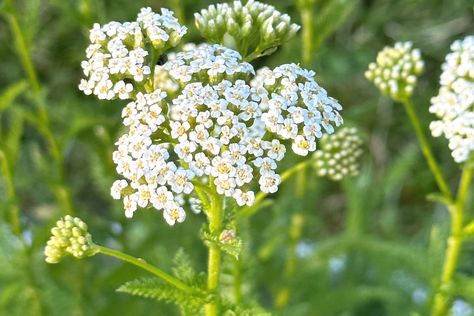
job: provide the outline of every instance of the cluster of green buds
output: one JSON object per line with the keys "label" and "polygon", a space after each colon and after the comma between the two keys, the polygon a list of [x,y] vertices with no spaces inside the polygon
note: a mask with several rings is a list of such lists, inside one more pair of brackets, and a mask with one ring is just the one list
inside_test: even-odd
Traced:
{"label": "cluster of green buds", "polygon": [[52,235],[48,241],[44,251],[46,257],[45,261],[52,264],[60,262],[65,255],[71,255],[79,259],[95,255],[97,251],[92,241],[92,236],[88,233],[87,226],[81,219],[68,215],[56,222],[56,226],[51,231]]}
{"label": "cluster of green buds", "polygon": [[424,69],[424,63],[421,58],[421,52],[417,49],[412,49],[412,42],[397,42],[394,47],[386,47],[378,53],[375,63],[371,63],[365,73],[365,77],[370,81],[372,81],[381,92],[389,96],[396,101],[400,101],[412,95],[417,82],[417,77],[420,76]]}
{"label": "cluster of green buds", "polygon": [[362,147],[363,141],[356,128],[352,127],[344,127],[334,134],[327,134],[322,137],[320,143],[320,149],[313,154],[315,160],[314,167],[318,175],[322,177],[327,177],[334,181],[339,181],[346,176],[356,176],[359,171],[360,164],[359,160],[363,152]]}
{"label": "cluster of green buds", "polygon": [[225,44],[229,45],[229,39],[233,39],[233,44],[237,50],[244,56],[251,55],[255,58],[261,56],[270,54],[274,52],[278,46],[287,41],[299,30],[300,26],[296,24],[292,24],[289,16],[278,11],[272,6],[256,1],[250,0],[244,5],[239,1],[234,1],[232,5],[224,4],[212,5],[198,13],[195,13],[195,19],[196,25],[201,34],[212,43]]}

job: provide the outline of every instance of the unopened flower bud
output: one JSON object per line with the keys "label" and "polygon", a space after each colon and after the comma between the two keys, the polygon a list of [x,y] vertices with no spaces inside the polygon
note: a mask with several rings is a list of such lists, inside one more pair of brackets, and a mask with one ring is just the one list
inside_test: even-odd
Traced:
{"label": "unopened flower bud", "polygon": [[[229,34],[234,38],[234,42],[247,43],[236,49],[242,48],[241,53],[249,53],[257,51],[261,56],[270,53],[270,49],[278,46],[292,37],[300,27],[296,24],[292,24],[289,16],[276,10],[273,6],[250,0],[244,5],[239,1],[235,1],[230,5],[225,4],[209,6],[207,10],[203,10],[195,16],[196,25],[201,34],[210,41],[216,43],[222,43],[225,34]],[[226,23],[221,23],[223,18]],[[253,47],[248,47],[250,43]]]}
{"label": "unopened flower bud", "polygon": [[87,232],[87,226],[81,219],[67,215],[62,219],[57,222],[55,227],[51,231],[52,235],[48,241],[44,251],[46,257],[45,261],[49,263],[58,263],[67,255],[71,255],[79,259],[95,255],[97,251],[94,246],[91,235]]}
{"label": "unopened flower bud", "polygon": [[235,240],[236,238],[236,234],[235,230],[231,229],[224,229],[219,236],[219,241],[223,243],[229,243]]}
{"label": "unopened flower bud", "polygon": [[420,51],[412,48],[412,43],[408,42],[402,43],[398,42],[394,47],[386,47],[377,55],[376,62],[369,64],[368,69],[365,73],[366,78],[374,83],[381,92],[389,96],[393,99],[399,101],[411,96],[417,83],[417,78],[423,72],[424,64],[422,60]]}
{"label": "unopened flower bud", "polygon": [[327,177],[334,181],[338,181],[347,176],[356,176],[358,173],[360,164],[359,159],[362,154],[362,149],[361,147],[363,142],[356,128],[350,127],[344,127],[334,134],[323,136],[320,142],[320,148],[314,154],[315,164],[314,162],[314,167],[318,175],[322,177]]}

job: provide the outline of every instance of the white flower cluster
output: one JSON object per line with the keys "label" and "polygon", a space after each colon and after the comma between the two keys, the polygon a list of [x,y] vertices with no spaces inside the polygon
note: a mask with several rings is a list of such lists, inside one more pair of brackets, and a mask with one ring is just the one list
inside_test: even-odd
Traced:
{"label": "white flower cluster", "polygon": [[165,63],[162,68],[168,72],[171,78],[183,86],[191,82],[203,82],[218,83],[225,79],[233,81],[239,79],[245,80],[255,73],[251,64],[241,61],[241,57],[239,53],[220,45],[216,45],[202,44],[197,46],[192,44],[187,44],[184,51],[174,54],[170,54],[168,62]]}
{"label": "white flower cluster", "polygon": [[[95,94],[101,98],[133,99],[121,112],[126,132],[116,143],[117,149],[112,155],[117,171],[123,178],[114,182],[111,189],[112,198],[123,200],[126,217],[131,217],[138,208],[152,207],[163,212],[164,219],[171,225],[184,221],[186,214],[184,207],[189,205],[194,212],[200,212],[203,204],[196,198],[195,185],[207,185],[218,194],[234,199],[241,206],[254,204],[256,186],[264,193],[275,193],[282,179],[277,172],[277,163],[284,158],[287,147],[276,138],[291,140],[294,153],[305,156],[316,149],[316,139],[333,132],[343,121],[338,112],[342,107],[316,83],[313,73],[294,64],[283,65],[272,70],[264,69],[255,76],[254,68],[236,51],[217,44],[185,45],[182,51],[169,54],[167,61],[151,70],[147,64],[148,55],[161,55],[165,49],[175,45],[187,29],[178,24],[170,11],[163,9],[161,16],[148,9],[142,9],[136,22],[122,23],[113,22],[101,27],[96,24],[91,32],[91,46],[87,51],[88,60],[82,63],[87,77],[80,85],[85,94]],[[278,35],[283,25],[289,25],[289,18],[267,5],[249,0],[246,6],[240,6],[253,20],[266,25],[268,31],[275,22]],[[239,3],[235,2],[232,10],[237,10]],[[148,78],[153,71],[155,78]]]}
{"label": "white flower cluster", "polygon": [[421,59],[421,52],[417,49],[412,49],[412,42],[397,42],[394,47],[386,47],[378,53],[375,63],[371,63],[365,73],[366,78],[374,83],[378,89],[395,100],[401,100],[413,94],[417,81],[417,77],[420,76],[424,69],[424,63]]}
{"label": "white flower cluster", "polygon": [[217,85],[204,85],[199,82],[188,84],[179,96],[173,100],[173,105],[171,109],[171,136],[180,142],[173,148],[180,160],[188,164],[191,171],[198,177],[209,176],[213,178],[218,193],[235,199],[239,205],[249,205],[253,204],[255,193],[249,190],[251,182],[258,179],[261,191],[269,193],[275,193],[280,182],[280,177],[275,171],[277,164],[284,156],[286,149],[278,140],[268,141],[263,140],[265,130],[260,120],[261,112],[259,105],[261,98],[257,93],[256,89],[249,86],[242,80],[238,80],[234,83],[224,80]]}
{"label": "white flower cluster", "polygon": [[253,87],[266,89],[271,97],[262,104],[263,110],[262,119],[267,129],[283,138],[292,140],[292,149],[296,154],[304,156],[316,149],[316,139],[322,137],[324,133],[330,134],[334,132],[334,128],[344,123],[338,111],[342,109],[341,105],[334,99],[328,96],[326,91],[315,82],[315,72],[300,68],[297,64],[284,64],[272,70],[267,68],[261,69],[252,82]]}
{"label": "white flower cluster", "polygon": [[262,52],[272,49],[289,40],[299,30],[300,26],[291,23],[290,17],[286,14],[282,14],[278,11],[273,6],[252,0],[249,0],[244,6],[241,1],[234,1],[232,5],[225,3],[210,6],[199,13],[195,13],[195,21],[198,29],[204,37],[214,43],[223,43],[225,34],[232,36],[236,43],[252,43],[254,47],[237,47],[240,52],[245,54],[249,48],[252,52],[255,48]]}
{"label": "white flower cluster", "polygon": [[183,222],[186,215],[182,206],[184,202],[179,194],[189,194],[194,189],[191,180],[195,175],[191,172],[170,161],[169,143],[164,142],[154,143],[153,139],[162,132],[162,124],[166,119],[162,112],[166,105],[164,99],[167,95],[159,89],[150,94],[138,93],[135,101],[128,104],[123,111],[123,123],[130,130],[120,138],[116,144],[118,148],[113,154],[113,159],[116,165],[117,172],[125,178],[115,181],[111,189],[111,194],[114,199],[123,199],[126,217],[132,217],[138,207],[145,208],[151,206],[159,210],[163,210],[163,215],[168,224],[172,225],[176,222]]}
{"label": "white flower cluster", "polygon": [[441,87],[437,96],[431,99],[432,104],[429,111],[437,116],[440,120],[431,122],[430,127],[433,136],[437,137],[443,135],[449,140],[449,148],[451,149],[453,158],[458,164],[467,161],[471,157],[474,150],[474,36],[468,36],[462,40],[458,40],[453,43],[451,47],[452,52],[446,56],[446,60],[442,67],[443,71],[440,79]]}
{"label": "white flower cluster", "polygon": [[46,262],[51,263],[59,263],[63,257],[67,255],[71,255],[80,259],[94,255],[96,252],[93,246],[92,238],[88,231],[87,225],[79,218],[68,215],[56,222],[56,226],[51,231],[52,235],[48,241],[44,251],[46,258]]}
{"label": "white flower cluster", "polygon": [[149,52],[144,49],[147,43],[151,43],[157,52],[159,54],[167,48],[176,46],[185,33],[187,29],[179,24],[172,12],[166,9],[162,9],[161,14],[153,13],[150,8],[143,8],[139,14],[136,21],[123,23],[111,22],[101,26],[96,23],[91,30],[89,38],[91,43],[86,51],[86,60],[82,61],[81,66],[86,79],[82,79],[78,88],[87,95],[94,94],[100,99],[132,99],[136,89],[136,85],[143,84],[147,81],[151,71],[148,58]]}
{"label": "white flower cluster", "polygon": [[359,171],[359,160],[363,152],[362,147],[363,142],[356,128],[352,127],[345,127],[347,128],[342,128],[333,135],[324,135],[320,142],[320,149],[315,152],[314,155],[315,162],[314,166],[318,175],[322,177],[325,176],[334,181],[338,181],[342,179],[346,176],[356,176]]}

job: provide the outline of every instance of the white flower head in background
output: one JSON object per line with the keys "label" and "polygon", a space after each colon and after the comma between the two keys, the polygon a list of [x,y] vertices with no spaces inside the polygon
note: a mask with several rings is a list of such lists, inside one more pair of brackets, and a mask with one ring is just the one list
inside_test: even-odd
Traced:
{"label": "white flower head in background", "polygon": [[420,76],[424,69],[424,63],[421,58],[421,54],[419,50],[413,48],[411,42],[398,42],[392,47],[386,47],[377,54],[376,62],[369,64],[368,70],[365,72],[365,76],[368,80],[373,82],[378,89],[383,93],[389,96],[396,101],[400,101],[412,95],[417,82],[417,78]]}
{"label": "white flower head in background", "polygon": [[315,152],[314,155],[315,162],[314,167],[318,175],[322,177],[327,177],[334,181],[339,181],[348,176],[355,176],[359,173],[360,163],[360,158],[363,152],[362,147],[363,142],[356,128],[352,127],[344,127],[337,131],[335,134],[323,136],[320,142],[320,149]]}
{"label": "white flower head in background", "polygon": [[440,80],[441,87],[437,96],[431,99],[432,104],[429,111],[437,116],[439,120],[434,121],[429,125],[433,136],[437,137],[443,135],[448,139],[453,158],[458,163],[462,163],[471,158],[474,151],[474,36],[468,36],[462,40],[455,41],[451,46],[451,52],[446,56],[446,60],[442,67],[442,72]]}

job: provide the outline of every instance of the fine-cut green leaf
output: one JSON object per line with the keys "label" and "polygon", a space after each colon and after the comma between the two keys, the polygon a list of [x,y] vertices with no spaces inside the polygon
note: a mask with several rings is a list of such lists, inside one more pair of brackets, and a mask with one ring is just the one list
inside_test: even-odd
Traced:
{"label": "fine-cut green leaf", "polygon": [[126,283],[118,288],[117,291],[127,293],[132,295],[144,297],[175,304],[181,307],[188,312],[192,312],[196,315],[199,315],[206,301],[202,295],[191,295],[175,287],[164,282],[157,278],[141,278]]}
{"label": "fine-cut green leaf", "polygon": [[10,106],[12,105],[14,101],[28,86],[27,82],[23,80],[18,82],[17,82],[10,85],[6,88],[0,92],[0,112],[5,110]]}

